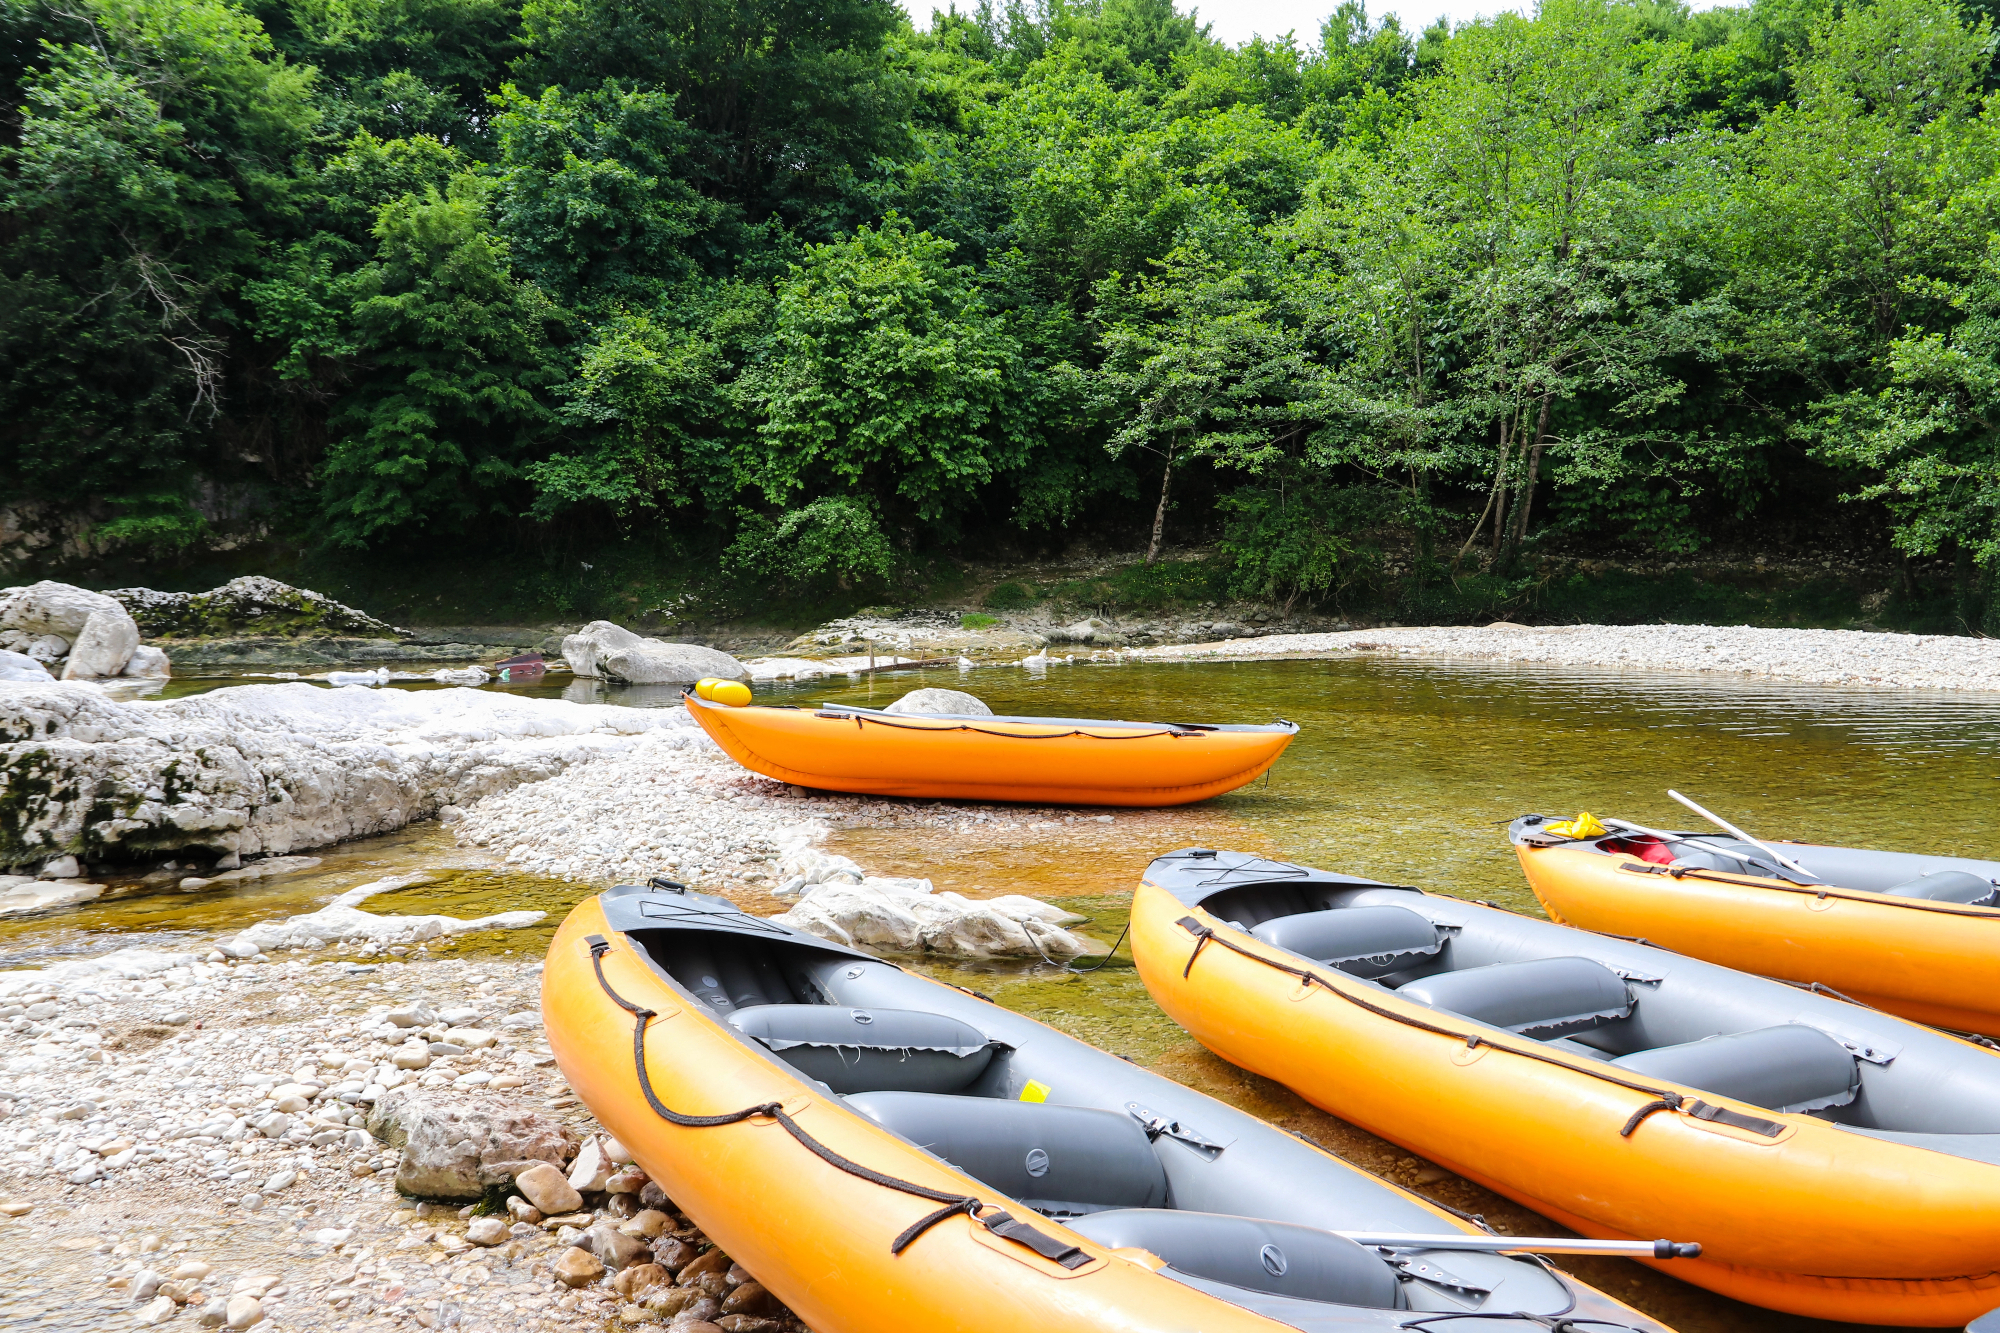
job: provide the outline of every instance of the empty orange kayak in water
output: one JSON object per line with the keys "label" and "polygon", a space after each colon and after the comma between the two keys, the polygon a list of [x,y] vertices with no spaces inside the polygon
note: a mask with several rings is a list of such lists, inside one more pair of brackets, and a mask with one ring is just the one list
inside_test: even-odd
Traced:
{"label": "empty orange kayak in water", "polygon": [[2000,1308],[2000,1053],[1855,1004],[1625,940],[1607,938],[1472,902],[1233,852],[1191,848],[1156,859],[1133,900],[1130,941],[1137,972],[1161,1009],[1210,1050],[1247,1070],[1280,1081],[1323,1109],[1584,1234],[1609,1240],[1669,1234],[1701,1245],[1699,1257],[1637,1259],[1732,1298],[1810,1318],[1927,1328],[1959,1327]]}
{"label": "empty orange kayak in water", "polygon": [[1298,731],[1294,723],[1233,726],[1048,718],[899,714],[845,707],[802,708],[718,704],[689,694],[685,700],[690,714],[728,755],[754,772],[791,784],[831,791],[888,796],[1127,806],[1169,806],[1199,801],[1236,789],[1264,774]]}
{"label": "empty orange kayak in water", "polygon": [[1553,919],[1588,930],[1636,938],[1715,963],[1832,990],[1904,1017],[1954,1030],[2000,1035],[2000,861],[1781,842],[1774,845],[1793,866],[1782,865],[1763,847],[1728,836],[1639,828],[1612,818],[1578,838],[1544,815],[1516,819],[1509,832],[1530,887]]}

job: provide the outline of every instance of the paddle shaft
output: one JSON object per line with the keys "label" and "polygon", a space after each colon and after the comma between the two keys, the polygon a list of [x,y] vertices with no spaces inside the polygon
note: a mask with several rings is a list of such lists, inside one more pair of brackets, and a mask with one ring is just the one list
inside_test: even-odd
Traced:
{"label": "paddle shaft", "polygon": [[1624,1241],[1583,1238],[1557,1238],[1442,1234],[1343,1232],[1335,1232],[1364,1246],[1403,1249],[1425,1249],[1488,1252],[1520,1252],[1660,1258],[1695,1257],[1701,1252],[1698,1244],[1667,1241]]}
{"label": "paddle shaft", "polygon": [[1755,838],[1676,791],[1669,789],[1667,794],[1679,803],[1731,834],[1763,850],[1784,867],[1813,879],[1821,878],[1767,844]]}

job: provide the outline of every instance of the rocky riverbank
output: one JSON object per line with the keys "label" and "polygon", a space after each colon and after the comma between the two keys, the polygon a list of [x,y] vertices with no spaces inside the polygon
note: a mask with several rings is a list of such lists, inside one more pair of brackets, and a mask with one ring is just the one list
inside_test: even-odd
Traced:
{"label": "rocky riverbank", "polygon": [[[160,703],[119,703],[89,684],[52,683],[45,685],[0,685],[0,768],[9,794],[0,819],[0,866],[46,863],[76,856],[90,863],[196,850],[224,859],[292,852],[391,829],[520,783],[551,776],[570,765],[675,726],[668,710],[592,706],[461,689],[418,692],[322,689],[301,682],[237,687]],[[693,734],[683,727],[659,749],[689,743]]]}
{"label": "rocky riverbank", "polygon": [[193,1328],[560,1330],[667,1323],[679,1333],[786,1333],[803,1327],[697,1229],[601,1132],[563,1083],[539,1026],[538,962],[513,959],[309,963],[304,955],[237,963],[218,951],[178,955],[129,952],[113,966],[0,975],[0,1315],[39,1328],[174,1325]]}
{"label": "rocky riverbank", "polygon": [[2000,690],[2000,640],[1938,635],[1910,635],[1862,631],[1668,625],[1527,627],[1503,622],[1483,627],[1392,628],[1237,639],[1132,650],[1128,656],[1151,660],[1175,660],[1332,657],[1373,654],[1557,667],[1602,667],[1650,671],[1715,673],[1825,685],[1912,689]]}

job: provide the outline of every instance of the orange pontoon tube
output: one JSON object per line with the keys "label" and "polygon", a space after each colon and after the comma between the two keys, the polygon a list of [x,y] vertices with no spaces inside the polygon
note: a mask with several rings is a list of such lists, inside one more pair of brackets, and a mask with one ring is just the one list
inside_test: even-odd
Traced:
{"label": "orange pontoon tube", "polygon": [[1231,726],[1011,717],[964,717],[892,713],[838,706],[816,709],[722,704],[686,695],[688,712],[728,755],[752,771],[791,784],[830,791],[887,796],[1145,807],[1178,805],[1199,801],[1242,787],[1266,772],[1298,732],[1295,723]]}
{"label": "orange pontoon tube", "polygon": [[625,885],[578,905],[552,940],[542,981],[546,1032],[562,1072],[583,1102],[683,1213],[819,1333],[1521,1333],[1526,1311],[1537,1328],[1569,1318],[1588,1333],[1663,1333],[1661,1325],[1521,1252],[1577,1243],[1496,1237],[1263,1121],[956,988],[738,909],[719,897]]}
{"label": "orange pontoon tube", "polygon": [[1207,1048],[1241,1067],[1284,1083],[1317,1105],[1590,1237],[1621,1238],[1670,1233],[1700,1243],[1702,1255],[1667,1266],[1671,1275],[1752,1304],[1821,1319],[1921,1327],[1959,1326],[2000,1306],[2000,1053],[1874,1011],[1642,945],[1596,936],[1483,905],[1234,853],[1191,849],[1155,860],[1134,900],[1130,939],[1141,977],[1158,1004]]}
{"label": "orange pontoon tube", "polygon": [[1583,839],[1548,832],[1572,826],[1529,815],[1511,825],[1510,834],[1530,887],[1553,919],[1584,929],[1640,939],[1710,962],[1834,991],[1918,1022],[2000,1037],[2000,862],[1781,842],[1771,846],[1804,873],[1781,864],[1762,847],[1732,837],[1636,828],[1611,819]]}

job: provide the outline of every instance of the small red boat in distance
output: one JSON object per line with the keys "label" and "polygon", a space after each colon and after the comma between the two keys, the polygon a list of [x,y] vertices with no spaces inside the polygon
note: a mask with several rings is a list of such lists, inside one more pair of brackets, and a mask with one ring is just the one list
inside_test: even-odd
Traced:
{"label": "small red boat in distance", "polygon": [[524,683],[541,679],[546,673],[547,665],[540,652],[532,650],[505,659],[494,665],[492,669],[499,683]]}

